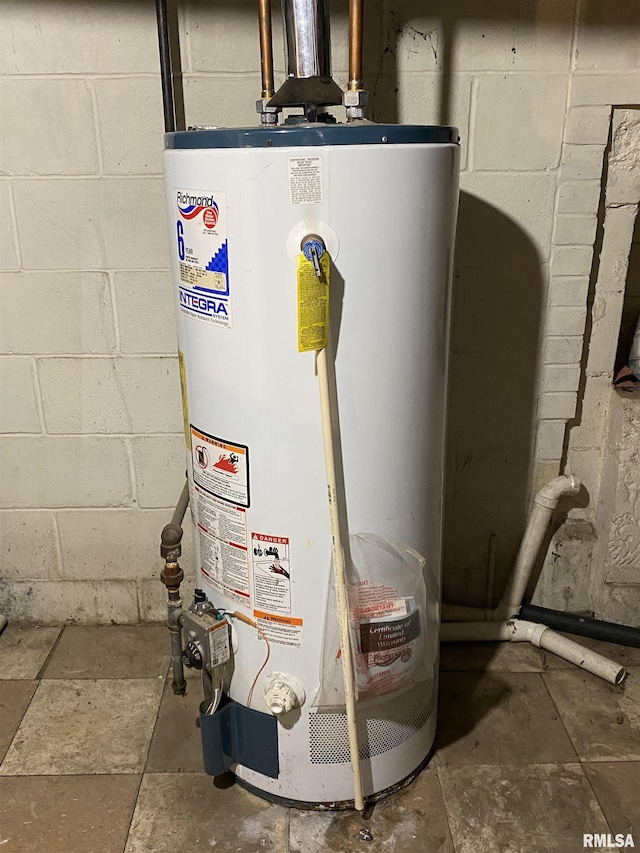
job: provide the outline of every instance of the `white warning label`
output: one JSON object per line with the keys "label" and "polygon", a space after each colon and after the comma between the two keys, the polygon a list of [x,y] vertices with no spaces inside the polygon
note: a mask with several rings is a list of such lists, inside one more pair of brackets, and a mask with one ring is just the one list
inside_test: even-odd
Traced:
{"label": "white warning label", "polygon": [[176,209],[175,244],[177,252],[179,279],[179,301],[180,311],[188,316],[224,327],[231,327],[231,304],[229,279],[226,202],[224,193],[202,190],[176,189]]}
{"label": "white warning label", "polygon": [[250,505],[249,489],[248,446],[236,444],[208,434],[190,425],[191,433],[191,447],[193,463],[193,477],[196,484],[211,494],[227,502],[246,507]]}
{"label": "white warning label", "polygon": [[289,539],[285,537],[279,537],[252,532],[251,537],[251,545],[253,569],[254,606],[263,610],[280,613],[291,614],[291,570],[289,552]]}
{"label": "white warning label", "polygon": [[230,657],[230,644],[229,625],[228,620],[224,619],[209,629],[208,633],[210,657],[210,663],[212,667],[223,665],[229,661]]}
{"label": "white warning label", "polygon": [[198,531],[200,552],[200,567],[208,584],[219,593],[248,607],[250,606],[249,565],[247,543],[246,511],[242,508],[230,505],[213,497],[196,485],[196,519]]}
{"label": "white warning label", "polygon": [[288,166],[290,203],[294,205],[323,203],[323,186],[322,163],[321,157],[316,156],[288,158]]}

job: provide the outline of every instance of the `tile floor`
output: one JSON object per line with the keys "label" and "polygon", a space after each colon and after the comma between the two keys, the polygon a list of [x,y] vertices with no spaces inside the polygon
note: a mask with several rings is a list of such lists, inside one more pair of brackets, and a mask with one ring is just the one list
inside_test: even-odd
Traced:
{"label": "tile floor", "polygon": [[8,853],[168,853],[175,850],[250,853],[266,850],[276,853],[348,853],[576,853],[583,850],[582,833],[635,833],[635,846],[640,848],[640,650],[590,643],[629,666],[630,677],[623,688],[612,687],[531,646],[485,645],[447,647],[443,651],[438,741],[434,759],[412,786],[375,806],[367,824],[374,838],[367,842],[358,837],[364,822],[358,815],[291,811],[255,798],[238,787],[218,788],[202,771],[198,730],[195,725],[199,685],[194,681],[186,697],[175,697],[167,681],[168,641],[164,627],[36,628],[11,625],[0,638],[0,851]]}

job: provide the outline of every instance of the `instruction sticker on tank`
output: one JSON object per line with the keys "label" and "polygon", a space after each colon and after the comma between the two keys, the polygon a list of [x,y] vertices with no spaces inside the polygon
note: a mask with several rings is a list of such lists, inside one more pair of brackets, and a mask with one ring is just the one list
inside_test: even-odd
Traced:
{"label": "instruction sticker on tank", "polygon": [[285,537],[279,537],[251,532],[251,544],[253,571],[254,605],[263,611],[291,614],[291,585],[289,547],[289,539]]}
{"label": "instruction sticker on tank", "polygon": [[291,205],[323,203],[323,184],[322,161],[320,156],[309,156],[307,157],[293,157],[288,159],[288,168],[290,201]]}
{"label": "instruction sticker on tank", "polygon": [[196,520],[198,532],[200,557],[200,567],[209,585],[217,592],[249,608],[250,602],[249,567],[247,540],[246,511],[242,508],[230,505],[213,497],[196,485]]}
{"label": "instruction sticker on tank", "polygon": [[312,262],[308,260],[303,253],[299,254],[297,265],[298,325],[298,352],[319,351],[327,346],[329,325],[329,287],[330,265],[329,255],[326,251],[320,260],[321,278],[317,276]]}
{"label": "instruction sticker on tank", "polygon": [[253,614],[261,630],[272,644],[276,644],[294,647],[301,647],[301,639],[303,620],[287,616],[265,612],[260,610],[254,609]]}
{"label": "instruction sticker on tank", "polygon": [[188,316],[227,328],[231,327],[231,305],[229,281],[227,227],[225,193],[179,188],[176,192],[176,219],[175,242],[178,258],[179,280],[179,303],[181,312]]}
{"label": "instruction sticker on tank", "polygon": [[191,448],[193,464],[193,476],[195,484],[221,500],[244,507],[250,507],[248,457],[248,446],[236,444],[208,434],[197,429],[191,423]]}

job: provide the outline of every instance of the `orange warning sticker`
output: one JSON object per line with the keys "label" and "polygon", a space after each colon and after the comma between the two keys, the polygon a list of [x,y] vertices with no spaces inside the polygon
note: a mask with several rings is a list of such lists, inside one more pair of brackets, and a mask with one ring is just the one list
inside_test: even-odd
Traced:
{"label": "orange warning sticker", "polygon": [[271,643],[293,647],[301,647],[301,641],[303,620],[298,618],[276,614],[268,613],[254,609],[253,614],[259,625],[260,631],[268,638]]}
{"label": "orange warning sticker", "polygon": [[303,626],[303,620],[301,619],[285,616],[274,614],[269,614],[258,610],[254,610],[254,616],[255,618],[286,625],[297,626]]}

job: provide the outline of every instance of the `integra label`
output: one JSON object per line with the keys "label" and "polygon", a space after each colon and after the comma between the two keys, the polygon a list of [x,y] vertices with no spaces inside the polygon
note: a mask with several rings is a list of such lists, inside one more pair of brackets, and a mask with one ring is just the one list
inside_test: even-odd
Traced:
{"label": "integra label", "polygon": [[215,322],[217,320],[221,321],[224,325],[228,325],[229,315],[229,302],[198,294],[190,290],[180,287],[180,305],[182,309],[210,319]]}

